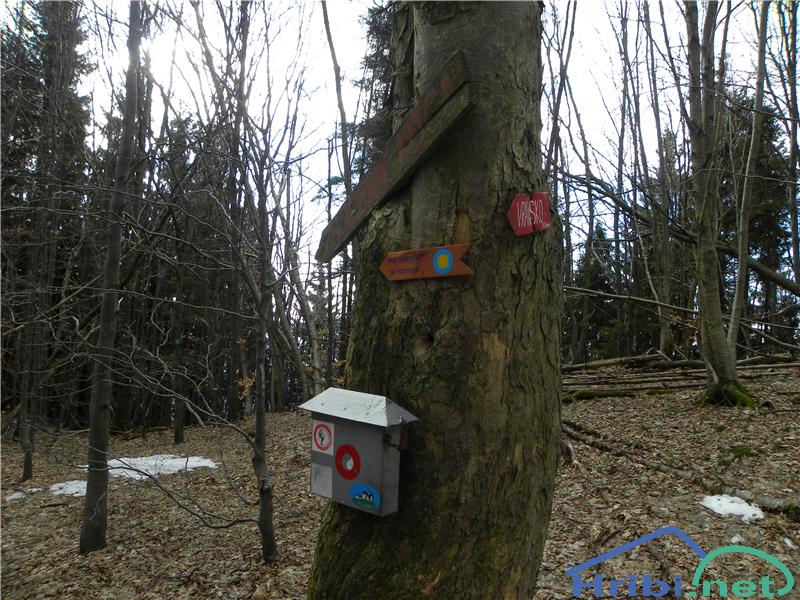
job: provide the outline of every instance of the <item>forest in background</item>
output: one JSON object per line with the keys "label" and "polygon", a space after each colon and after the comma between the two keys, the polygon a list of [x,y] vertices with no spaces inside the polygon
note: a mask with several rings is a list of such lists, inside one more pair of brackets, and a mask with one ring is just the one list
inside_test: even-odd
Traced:
{"label": "forest in background", "polygon": [[[247,523],[258,528],[263,563],[275,565],[281,526],[303,545],[290,551],[306,555],[320,506],[304,492],[306,425],[291,414],[279,415],[331,385],[375,389],[388,376],[399,401],[420,414],[415,449],[405,455],[404,493],[417,495],[398,517],[421,535],[450,539],[450,503],[462,483],[474,491],[460,511],[482,510],[480,485],[530,499],[530,479],[552,480],[560,400],[612,397],[593,411],[565,405],[561,451],[567,438],[712,492],[740,493],[776,513],[797,515],[791,488],[793,423],[780,395],[790,396],[799,347],[797,3],[607,3],[601,11],[608,27],[610,79],[588,98],[580,21],[598,17],[597,8],[574,2],[502,7],[389,3],[370,5],[361,22],[367,43],[360,79],[344,79],[335,49],[348,34],[330,26],[327,4],[216,1],[129,3],[127,16],[120,4],[24,1],[11,6],[2,24],[2,399],[4,437],[20,445],[2,474],[19,471],[17,483],[56,479],[58,461],[87,471],[80,555],[106,546],[107,515],[121,538],[122,497],[133,501],[138,489],[110,485],[108,458],[126,447],[145,453],[146,437],[206,451],[218,442],[222,468],[193,490],[190,477],[169,484],[140,472],[173,508],[155,511],[168,522],[178,508],[213,531]],[[470,282],[396,287],[370,268],[376,255],[406,240],[389,216],[412,206],[409,190],[399,190],[394,208],[383,211],[331,263],[312,260],[320,230],[367,178],[392,134],[422,96],[421,81],[442,59],[423,44],[438,35],[458,48],[452,22],[490,16],[501,20],[524,9],[535,43],[507,39],[507,55],[524,63],[520,90],[502,73],[511,107],[538,106],[541,82],[541,116],[525,111],[507,121],[489,110],[499,99],[474,98],[472,121],[503,132],[485,145],[498,151],[471,158],[470,167],[512,165],[509,181],[486,181],[491,193],[503,195],[514,182],[543,180],[550,195],[553,231],[512,245],[511,231],[487,242],[498,220],[473,225],[473,266],[483,264]],[[700,419],[691,447],[647,452],[648,438],[636,441],[645,458],[588,425],[626,409],[636,435],[656,426],[680,432],[684,421]],[[354,548],[341,536],[380,528],[376,520],[348,528],[349,512],[326,511],[310,590],[339,586],[341,570],[323,547]],[[422,166],[413,206],[423,221],[449,205],[426,200],[425,178],[454,156],[461,169],[442,169],[450,186],[474,180],[459,149],[442,144]],[[648,377],[586,368],[623,365],[693,368],[661,379],[670,401],[642,407]],[[497,463],[513,435],[528,457],[509,487],[459,466]],[[319,129],[311,62],[327,64],[336,91],[322,99],[338,113],[337,128]],[[32,504],[12,513],[14,538],[35,542],[44,531]],[[471,294],[471,281],[480,282],[482,309],[459,321],[445,313]],[[526,537],[526,527],[506,513],[471,540],[503,531]],[[480,554],[463,545],[459,573],[484,573]],[[486,66],[472,46],[472,88],[486,92]],[[69,526],[58,531],[61,551],[71,542],[78,515],[68,506]],[[371,550],[400,557],[393,540],[374,535]],[[444,361],[479,377],[441,379]],[[722,435],[732,423],[749,423],[754,413],[761,429]],[[430,479],[446,475],[437,507],[428,495]],[[487,350],[469,333],[486,329],[498,344]],[[307,44],[324,36],[329,54],[308,55]],[[558,475],[583,495],[578,468]],[[536,496],[537,509],[549,514],[552,488]],[[472,190],[460,190],[476,215],[484,209]],[[544,542],[546,520],[537,517],[530,531]],[[761,410],[716,413],[718,403]],[[609,476],[618,468],[600,460],[592,467]],[[487,421],[513,405],[496,431]],[[462,435],[446,427],[460,418],[470,433]],[[563,278],[558,273],[558,234],[562,234]],[[483,387],[512,389],[510,396],[486,394]],[[778,440],[765,451],[768,421]],[[458,440],[471,435],[479,448],[464,449]],[[493,569],[500,586],[508,582],[503,566]],[[427,307],[404,322],[406,306]],[[426,349],[425,368],[415,369],[420,348]],[[348,103],[347,86],[356,88],[358,103]],[[149,507],[129,511],[146,521]],[[413,407],[418,389],[431,395]],[[529,137],[513,138],[513,122]],[[419,554],[407,540],[405,559]],[[452,139],[470,140],[455,126]],[[611,502],[596,519],[610,518]],[[393,569],[385,558],[374,568]],[[635,502],[650,494],[637,488]]]}
{"label": "forest in background", "polygon": [[[213,3],[143,3],[126,88],[122,71],[102,58],[122,42],[117,27],[126,18],[103,5],[66,2],[22,2],[14,5],[2,25],[2,403],[4,429],[17,435],[27,458],[22,471],[30,477],[32,450],[37,430],[88,428],[96,365],[110,372],[110,428],[118,432],[172,426],[176,443],[182,441],[184,424],[231,425],[261,407],[283,411],[342,381],[353,314],[358,239],[330,264],[310,258],[318,234],[312,213],[330,217],[376,159],[402,109],[392,108],[392,95],[400,76],[393,70],[391,28],[398,4],[374,5],[364,16],[367,41],[357,107],[335,98],[343,125],[331,132],[308,131],[302,43],[309,30],[312,7],[217,1]],[[614,96],[604,93],[592,110],[604,111],[616,134],[597,134],[569,79],[575,27],[583,8],[575,3],[548,4],[544,13],[542,151],[552,205],[563,225],[565,254],[562,359],[567,364],[643,355],[674,361],[734,362],[769,355],[797,356],[799,337],[797,2],[774,2],[760,21],[757,5],[720,3],[713,28],[704,26],[696,43],[669,25],[662,3],[609,3],[605,8],[616,33]],[[118,296],[110,311],[116,318],[113,350],[101,342],[109,231],[119,235]],[[147,40],[170,35],[187,53],[184,61],[172,54],[168,80],[156,79],[152,65],[170,58],[148,52]],[[753,64],[730,66],[725,45],[730,26],[750,31]],[[78,89],[86,79],[106,80],[113,93],[108,107]],[[697,139],[694,108],[712,117],[712,135]],[[715,94],[701,94],[695,60],[711,71]],[[696,161],[704,155],[713,178],[699,181]],[[713,192],[702,208],[694,202],[699,185]],[[716,357],[720,331],[725,338],[725,358]],[[177,88],[190,83],[191,97],[178,97]],[[757,71],[759,47],[763,58],[761,87]],[[335,58],[330,78],[340,80]]]}

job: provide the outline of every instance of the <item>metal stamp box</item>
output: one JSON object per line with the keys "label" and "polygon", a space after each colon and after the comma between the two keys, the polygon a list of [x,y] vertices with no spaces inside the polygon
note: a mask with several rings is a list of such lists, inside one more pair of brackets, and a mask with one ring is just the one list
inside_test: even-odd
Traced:
{"label": "metal stamp box", "polygon": [[419,419],[385,397],[331,387],[299,407],[312,412],[311,469],[311,492],[358,510],[379,516],[385,516],[398,511],[398,501],[400,450],[404,443],[403,425]]}

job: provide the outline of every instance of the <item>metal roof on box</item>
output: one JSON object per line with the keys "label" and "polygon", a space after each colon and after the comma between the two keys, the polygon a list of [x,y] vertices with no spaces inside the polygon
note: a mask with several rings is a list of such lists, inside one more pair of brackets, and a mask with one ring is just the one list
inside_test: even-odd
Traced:
{"label": "metal roof on box", "polygon": [[319,394],[300,406],[300,408],[313,412],[367,424],[385,427],[394,426],[419,420],[415,416],[384,396],[370,394],[331,387]]}

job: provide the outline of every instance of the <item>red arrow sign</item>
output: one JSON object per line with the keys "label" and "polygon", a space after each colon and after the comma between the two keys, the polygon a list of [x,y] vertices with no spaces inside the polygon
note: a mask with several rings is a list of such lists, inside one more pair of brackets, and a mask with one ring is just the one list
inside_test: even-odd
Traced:
{"label": "red arrow sign", "polygon": [[550,228],[551,222],[549,203],[549,194],[545,192],[535,192],[532,197],[528,194],[517,194],[511,204],[507,216],[516,236],[531,235],[534,231],[541,232]]}
{"label": "red arrow sign", "polygon": [[461,260],[471,244],[460,244],[454,245],[396,252],[387,254],[380,266],[380,270],[387,279],[395,281],[408,280],[424,278],[435,278],[471,275],[473,271]]}

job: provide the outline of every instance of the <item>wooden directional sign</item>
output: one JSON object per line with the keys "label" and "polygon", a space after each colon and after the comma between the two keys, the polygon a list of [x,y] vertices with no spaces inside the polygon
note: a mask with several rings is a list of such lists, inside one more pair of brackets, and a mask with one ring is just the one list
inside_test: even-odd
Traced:
{"label": "wooden directional sign", "polygon": [[535,192],[532,197],[528,194],[517,194],[514,199],[508,211],[507,216],[516,236],[531,235],[534,231],[541,232],[550,228],[551,222],[548,192]]}
{"label": "wooden directional sign", "polygon": [[425,278],[436,278],[471,275],[472,271],[461,259],[469,249],[470,243],[388,253],[380,266],[380,270],[388,280],[398,281]]}
{"label": "wooden directional sign", "polygon": [[369,216],[371,212],[402,186],[427,157],[432,149],[470,105],[469,88],[466,84],[466,65],[462,54],[458,52],[452,56],[439,76],[423,93],[420,101],[408,114],[382,151],[381,157],[373,167],[361,180],[322,233],[321,241],[315,259],[324,262],[330,261],[352,237],[358,228]]}

